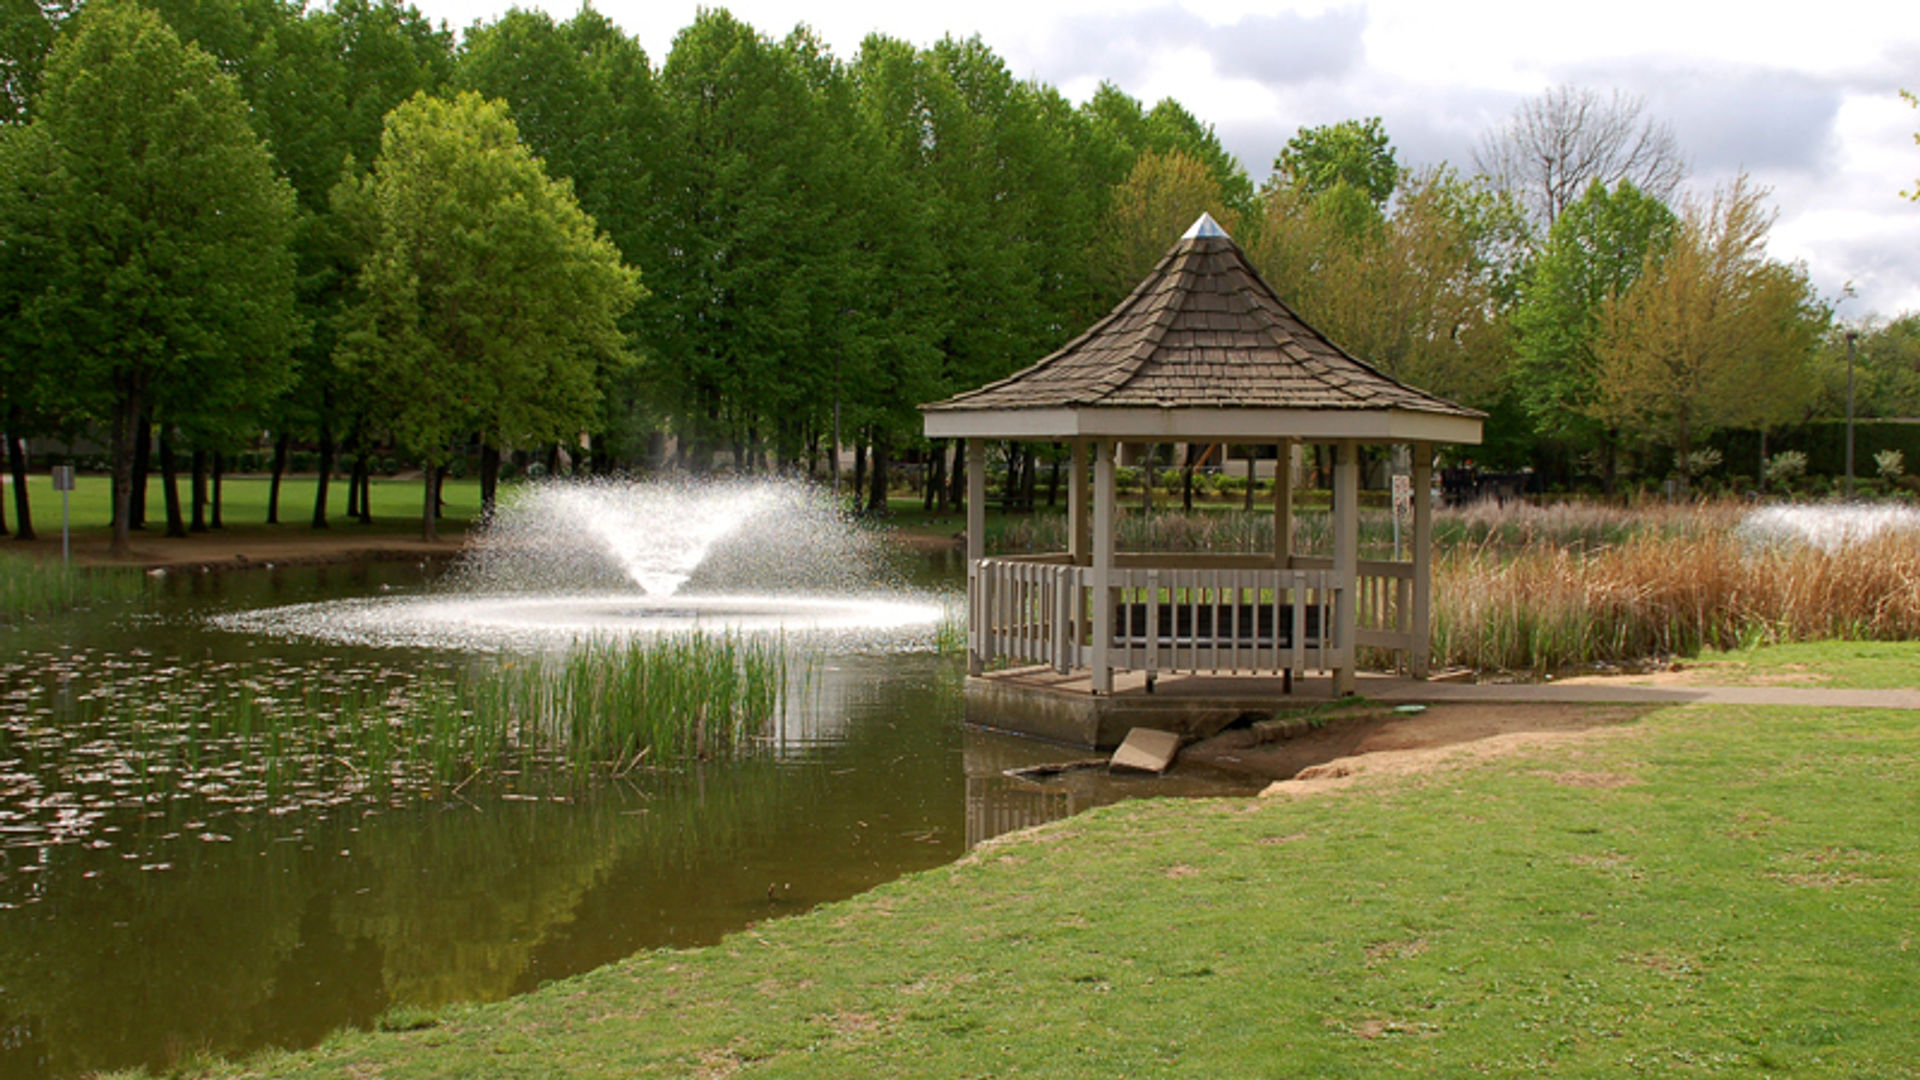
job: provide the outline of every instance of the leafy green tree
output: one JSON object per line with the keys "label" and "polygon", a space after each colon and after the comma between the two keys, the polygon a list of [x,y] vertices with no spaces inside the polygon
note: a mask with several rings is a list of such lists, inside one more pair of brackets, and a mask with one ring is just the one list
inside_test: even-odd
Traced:
{"label": "leafy green tree", "polygon": [[1379,116],[1359,120],[1351,119],[1316,127],[1302,127],[1277,156],[1273,166],[1282,181],[1298,187],[1310,195],[1320,196],[1343,186],[1360,194],[1377,210],[1382,209],[1397,188],[1403,171]]}
{"label": "leafy green tree", "polygon": [[1523,285],[1512,318],[1516,336],[1511,382],[1540,434],[1601,453],[1603,481],[1610,495],[1615,485],[1618,432],[1593,416],[1598,362],[1593,347],[1601,304],[1629,289],[1651,257],[1657,259],[1668,246],[1680,221],[1666,205],[1622,180],[1611,190],[1597,181],[1557,218]]}
{"label": "leafy green tree", "polygon": [[1235,220],[1226,210],[1220,187],[1202,162],[1178,150],[1164,155],[1152,150],[1140,155],[1126,181],[1113,190],[1103,231],[1105,264],[1115,290],[1132,289],[1202,212],[1210,213],[1231,231]]}
{"label": "leafy green tree", "polygon": [[[507,102],[520,134],[553,177],[571,180],[576,197],[621,252],[624,261],[640,269],[644,280],[664,279],[662,246],[657,241],[655,165],[661,141],[661,104],[648,58],[637,42],[589,7],[559,24],[544,12],[514,9],[493,23],[473,27],[463,37],[453,84]],[[632,446],[631,417],[650,413],[630,366],[601,371],[602,413],[592,426],[595,458],[605,464],[616,442]],[[482,503],[492,506],[500,456],[489,448],[481,458]],[[641,330],[640,319],[629,315],[627,329]]]}
{"label": "leafy green tree", "polygon": [[1216,133],[1173,99],[1163,99],[1150,110],[1112,84],[1103,82],[1082,108],[1101,144],[1101,182],[1110,186],[1124,181],[1139,156],[1150,151],[1165,155],[1180,151],[1203,162],[1217,185],[1228,208],[1238,216],[1252,208],[1255,193],[1252,182],[1239,162],[1223,148]]}
{"label": "leafy green tree", "polygon": [[1287,184],[1271,186],[1263,196],[1262,212],[1246,251],[1281,296],[1310,323],[1361,358],[1404,382],[1474,405],[1491,405],[1498,392],[1510,350],[1505,313],[1511,301],[1526,234],[1524,219],[1512,200],[1443,166],[1407,177],[1378,227],[1353,232],[1342,207]]}
{"label": "leafy green tree", "polygon": [[1765,426],[1801,415],[1815,392],[1809,358],[1830,316],[1813,291],[1804,268],[1770,260],[1764,250],[1773,215],[1764,205],[1764,193],[1742,177],[1709,200],[1689,206],[1666,254],[1649,264],[1625,291],[1602,302],[1592,349],[1598,361],[1595,416],[1671,446],[1683,493],[1689,486],[1695,439],[1701,432],[1723,426]]}
{"label": "leafy green tree", "polygon": [[1869,318],[1850,325],[1836,323],[1822,339],[1815,357],[1819,396],[1812,409],[1814,414],[1842,418],[1846,414],[1849,332],[1855,336],[1854,377],[1855,412],[1858,416],[1907,418],[1920,417],[1920,313],[1908,312],[1890,319]]}
{"label": "leafy green tree", "polygon": [[41,357],[65,359],[71,404],[108,424],[114,459],[115,551],[128,545],[128,508],[135,429],[146,410],[189,412],[208,397],[256,408],[285,386],[286,358],[299,326],[293,309],[292,194],[253,129],[238,87],[203,51],[184,45],[157,15],[131,4],[108,0],[88,6],[56,45],[47,63],[44,87],[31,124],[8,142],[7,171],[19,186],[13,228],[35,239],[22,251],[45,259],[31,270],[45,285],[23,301],[18,317],[34,330]]}
{"label": "leafy green tree", "polygon": [[40,85],[42,69],[62,23],[72,12],[73,4],[49,3],[42,0],[0,0],[0,123],[23,122]]}
{"label": "leafy green tree", "polygon": [[345,313],[337,358],[374,394],[376,417],[425,468],[424,538],[434,539],[439,475],[458,439],[475,430],[495,446],[555,441],[579,433],[593,420],[599,397],[595,377],[602,364],[626,354],[618,319],[640,296],[638,278],[580,208],[567,184],[551,180],[519,137],[504,105],[468,92],[449,101],[419,94],[392,112],[370,176],[343,181],[335,201],[365,243],[355,302]]}

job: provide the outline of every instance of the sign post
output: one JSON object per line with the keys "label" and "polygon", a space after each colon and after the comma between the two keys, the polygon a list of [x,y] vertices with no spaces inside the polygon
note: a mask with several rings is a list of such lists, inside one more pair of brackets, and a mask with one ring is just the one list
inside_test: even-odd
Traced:
{"label": "sign post", "polygon": [[54,489],[62,494],[62,531],[63,563],[70,563],[70,494],[74,486],[74,471],[71,465],[59,465],[52,468],[51,472]]}
{"label": "sign post", "polygon": [[1394,474],[1392,478],[1392,511],[1394,546],[1394,557],[1398,561],[1401,551],[1401,520],[1403,515],[1410,515],[1413,507],[1413,495],[1411,478],[1404,474]]}

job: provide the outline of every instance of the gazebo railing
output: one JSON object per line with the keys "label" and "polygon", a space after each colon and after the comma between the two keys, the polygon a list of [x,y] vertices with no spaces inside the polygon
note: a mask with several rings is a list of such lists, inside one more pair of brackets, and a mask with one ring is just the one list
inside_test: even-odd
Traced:
{"label": "gazebo railing", "polygon": [[[1411,567],[1400,563],[1362,563],[1355,593],[1357,628],[1352,644],[1335,640],[1335,606],[1343,590],[1327,560],[1296,558],[1288,569],[1275,568],[1269,559],[1244,556],[1127,556],[1111,572],[1108,603],[1113,605],[1113,635],[1107,644],[1106,663],[1111,669],[1156,672],[1278,672],[1328,669],[1351,664],[1353,645],[1412,649],[1410,607]],[[1091,567],[1072,565],[1063,554],[977,560],[969,569],[969,648],[983,665],[1003,660],[1048,665],[1062,672],[1093,666],[1094,573]]]}

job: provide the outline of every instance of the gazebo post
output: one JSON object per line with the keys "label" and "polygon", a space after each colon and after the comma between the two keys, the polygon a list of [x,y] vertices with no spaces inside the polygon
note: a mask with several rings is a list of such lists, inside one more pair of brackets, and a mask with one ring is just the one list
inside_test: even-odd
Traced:
{"label": "gazebo post", "polygon": [[1412,549],[1413,573],[1411,617],[1412,646],[1409,667],[1412,678],[1427,679],[1430,673],[1432,534],[1432,513],[1431,496],[1433,444],[1417,441],[1413,446],[1412,475],[1413,501],[1413,526]]}
{"label": "gazebo post", "polygon": [[985,659],[981,645],[989,630],[987,614],[990,609],[987,597],[983,595],[985,588],[985,580],[978,577],[978,563],[983,558],[986,504],[986,451],[984,439],[969,436],[966,440],[967,502],[967,560],[971,599],[974,605],[969,621],[969,635],[973,642],[969,650],[968,667],[970,676],[984,674]]}
{"label": "gazebo post", "polygon": [[1274,521],[1274,552],[1276,569],[1285,570],[1291,568],[1292,498],[1292,482],[1291,464],[1295,440],[1288,438],[1280,440],[1276,447],[1275,485],[1273,509]]}
{"label": "gazebo post", "polygon": [[1109,655],[1114,629],[1114,599],[1111,592],[1115,549],[1114,523],[1116,503],[1115,441],[1104,439],[1094,443],[1094,478],[1092,588],[1093,593],[1091,667],[1091,690],[1097,694],[1111,694],[1113,682]]}
{"label": "gazebo post", "polygon": [[1333,491],[1334,519],[1333,572],[1339,593],[1334,618],[1334,637],[1344,661],[1333,671],[1334,694],[1337,698],[1355,693],[1357,653],[1355,638],[1357,629],[1358,537],[1358,478],[1357,443],[1350,439],[1342,439],[1337,444]]}
{"label": "gazebo post", "polygon": [[1069,487],[1069,550],[1070,562],[1078,567],[1088,565],[1091,557],[1089,537],[1088,446],[1085,440],[1076,439],[1071,442],[1071,463]]}

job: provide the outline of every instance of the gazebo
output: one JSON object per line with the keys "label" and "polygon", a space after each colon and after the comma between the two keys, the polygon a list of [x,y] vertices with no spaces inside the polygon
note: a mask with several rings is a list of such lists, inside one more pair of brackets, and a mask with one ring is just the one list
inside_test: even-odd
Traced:
{"label": "gazebo", "polygon": [[[1082,335],[1023,371],[922,408],[927,436],[965,439],[967,476],[968,648],[970,676],[1010,663],[1083,676],[1085,692],[1095,698],[1114,695],[1116,673],[1143,673],[1144,691],[1161,675],[1273,675],[1285,691],[1304,670],[1330,671],[1334,695],[1353,692],[1357,647],[1398,649],[1415,678],[1427,675],[1430,614],[1431,475],[1435,443],[1480,443],[1483,414],[1398,382],[1340,348],[1286,307],[1211,216],[1203,214],[1124,301]],[[1116,454],[1124,443],[1196,443],[1277,446],[1272,553],[1130,554],[1116,550]],[[987,440],[1063,441],[1071,446],[1068,551],[1027,556],[983,557]],[[1410,562],[1359,560],[1359,453],[1360,443],[1411,445],[1413,502]],[[1334,447],[1332,557],[1306,557],[1292,552],[1291,451],[1304,442]]]}

